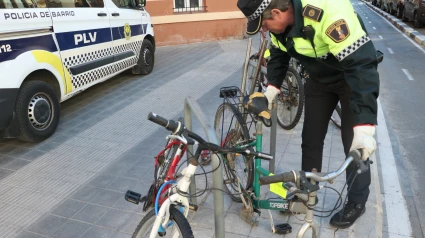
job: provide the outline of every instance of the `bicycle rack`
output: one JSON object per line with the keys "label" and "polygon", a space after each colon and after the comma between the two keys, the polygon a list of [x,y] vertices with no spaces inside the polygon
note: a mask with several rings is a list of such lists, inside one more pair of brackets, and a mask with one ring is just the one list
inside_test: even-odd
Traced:
{"label": "bicycle rack", "polygon": [[[223,172],[222,167],[218,167],[220,163],[219,159],[216,154],[212,154],[211,157],[212,168],[218,168],[213,173],[213,186],[215,189],[213,190],[214,206],[215,230],[215,237],[220,238],[225,238],[224,231],[224,194],[222,193],[223,189]],[[206,117],[198,103],[191,97],[186,97],[184,105],[184,121],[185,125],[188,130],[192,130],[192,112],[200,123],[206,134],[208,141],[215,144],[219,144],[219,142],[215,132],[212,126],[206,122],[208,122]],[[193,179],[191,183],[189,188],[190,194],[194,194],[196,191],[196,187],[195,178],[191,178]],[[187,156],[193,153],[193,146],[188,145],[187,149],[188,151]],[[191,197],[189,201],[193,204],[197,204],[196,198]]]}
{"label": "bicycle rack", "polygon": [[[252,38],[249,38],[248,43],[247,51],[245,61],[243,68],[242,84],[241,87],[242,92],[246,92],[246,88],[247,72],[249,66],[255,67],[255,77],[254,81],[258,81],[259,73],[267,74],[267,69],[263,66],[261,64],[268,42],[267,38],[263,41],[259,52],[259,56],[258,63],[254,63],[254,62],[250,60],[250,55],[252,44]],[[272,123],[270,135],[270,153],[274,159],[276,155],[276,142],[277,120],[277,106],[273,106],[271,112],[271,117]],[[274,174],[275,170],[275,158],[274,160],[269,161],[269,171]],[[277,99],[277,95],[273,101],[273,104],[276,105]]]}

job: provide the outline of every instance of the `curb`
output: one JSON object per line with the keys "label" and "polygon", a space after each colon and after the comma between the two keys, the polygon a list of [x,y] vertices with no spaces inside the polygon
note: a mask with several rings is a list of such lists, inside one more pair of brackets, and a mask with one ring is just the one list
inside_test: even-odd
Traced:
{"label": "curb", "polygon": [[389,21],[400,30],[406,34],[408,36],[414,40],[414,41],[422,46],[425,46],[425,36],[409,26],[403,22],[399,19],[380,9],[374,6],[369,2],[362,0],[367,6],[382,16]]}

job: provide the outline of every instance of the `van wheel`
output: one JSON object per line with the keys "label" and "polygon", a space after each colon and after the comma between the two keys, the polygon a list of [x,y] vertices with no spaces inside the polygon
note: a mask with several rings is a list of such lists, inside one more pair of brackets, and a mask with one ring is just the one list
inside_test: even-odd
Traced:
{"label": "van wheel", "polygon": [[140,52],[139,57],[137,64],[133,67],[132,72],[134,74],[139,74],[146,75],[151,73],[154,67],[154,59],[155,59],[153,46],[151,42],[149,40],[145,39],[144,38]]}
{"label": "van wheel", "polygon": [[422,27],[422,24],[421,24],[417,13],[415,11],[414,16],[414,26],[415,28],[419,28]]}
{"label": "van wheel", "polygon": [[39,142],[44,140],[51,136],[55,131],[58,125],[60,113],[60,107],[58,97],[53,87],[50,85],[42,81],[35,80],[23,83],[18,95],[15,107],[15,119],[17,126],[18,133],[17,134],[18,139],[29,142]]}

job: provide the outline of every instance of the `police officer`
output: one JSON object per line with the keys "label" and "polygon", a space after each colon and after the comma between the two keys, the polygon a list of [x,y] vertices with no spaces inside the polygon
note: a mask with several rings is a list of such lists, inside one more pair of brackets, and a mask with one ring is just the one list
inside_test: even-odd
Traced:
{"label": "police officer", "polygon": [[[319,172],[322,166],[323,146],[331,114],[340,100],[342,109],[342,138],[345,154],[354,149],[360,149],[362,153],[362,159],[366,161],[376,148],[376,142],[373,138],[377,121],[377,99],[379,92],[379,76],[377,70],[377,64],[376,51],[373,44],[361,24],[349,0],[328,0],[324,1],[306,0],[238,0],[237,5],[248,19],[247,34],[253,35],[257,33],[261,27],[270,33],[272,44],[270,51],[270,59],[267,66],[267,75],[269,83],[265,95],[270,103],[280,91],[280,88],[287,71],[291,56],[299,60],[311,76],[305,84],[305,116],[302,135],[302,170],[310,171],[315,167]],[[368,198],[371,177],[369,172],[354,176],[356,168],[354,164],[346,170],[346,181],[348,185],[348,200],[343,209],[335,214],[331,219],[330,224],[339,228],[346,228],[352,225],[358,217],[365,212],[365,205]]]}

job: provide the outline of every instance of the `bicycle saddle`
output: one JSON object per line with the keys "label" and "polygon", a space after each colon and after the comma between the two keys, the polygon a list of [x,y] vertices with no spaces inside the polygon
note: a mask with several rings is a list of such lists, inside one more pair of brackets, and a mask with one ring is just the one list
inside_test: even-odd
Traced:
{"label": "bicycle saddle", "polygon": [[243,104],[244,108],[248,110],[248,111],[256,116],[259,116],[266,119],[270,119],[270,112],[268,108],[268,100],[264,95],[264,94],[257,92],[253,93],[253,94],[245,96],[243,100]]}

